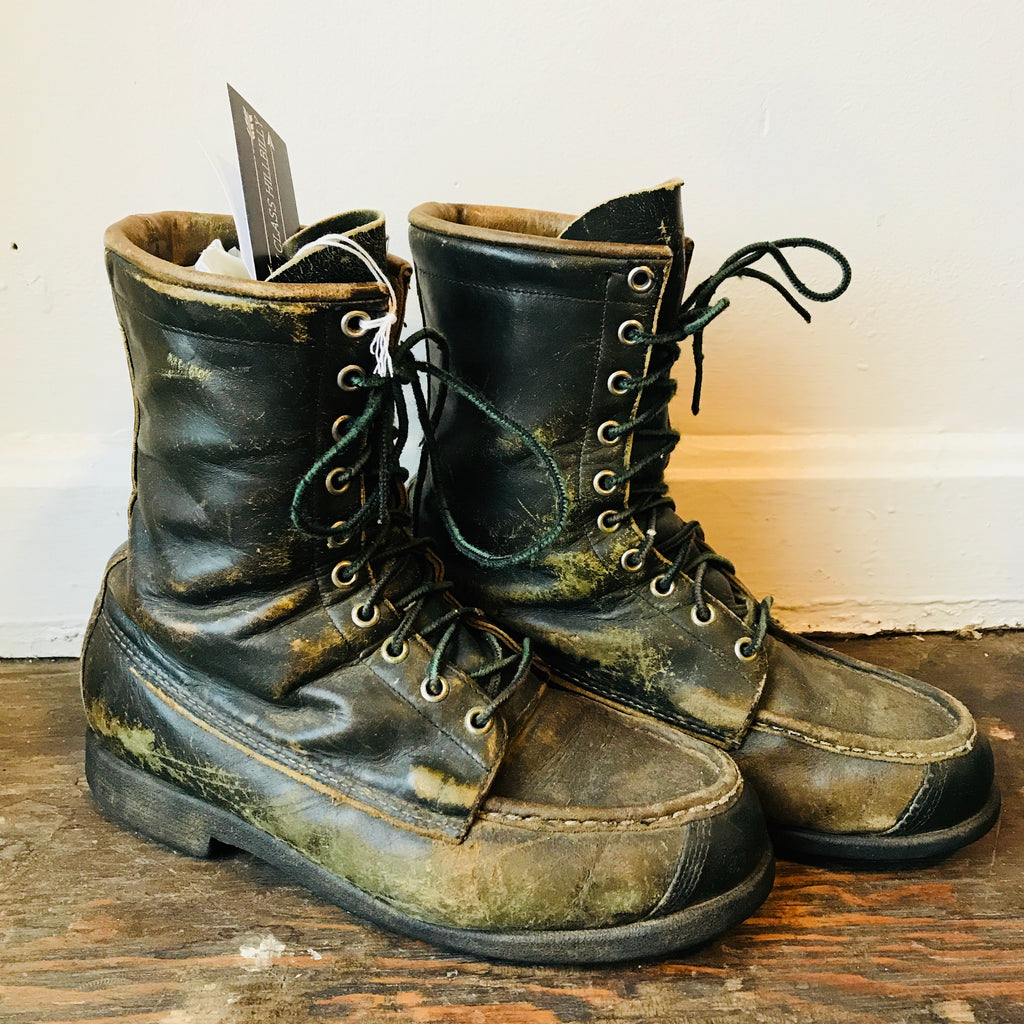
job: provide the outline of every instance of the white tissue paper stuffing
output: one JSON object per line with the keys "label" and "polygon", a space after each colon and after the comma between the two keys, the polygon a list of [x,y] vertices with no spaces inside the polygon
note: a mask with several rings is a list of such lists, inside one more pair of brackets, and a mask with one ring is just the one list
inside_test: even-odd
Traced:
{"label": "white tissue paper stuffing", "polygon": [[233,247],[229,250],[225,250],[221,240],[217,237],[202,252],[194,267],[200,271],[251,280],[251,276],[242,258],[238,247]]}

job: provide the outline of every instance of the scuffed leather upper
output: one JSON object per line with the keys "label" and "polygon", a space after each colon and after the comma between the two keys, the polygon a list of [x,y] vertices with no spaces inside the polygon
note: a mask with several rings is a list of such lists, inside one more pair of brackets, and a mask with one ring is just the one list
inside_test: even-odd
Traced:
{"label": "scuffed leather upper", "polygon": [[[424,322],[446,338],[451,364],[500,408],[526,424],[554,455],[570,493],[569,523],[558,540],[523,568],[490,570],[448,554],[452,573],[500,621],[538,639],[553,670],[577,686],[680,727],[731,750],[758,789],[770,817],[789,825],[836,832],[911,832],[979,812],[992,790],[991,754],[964,705],[924,683],[853,661],[788,634],[775,624],[754,659],[743,658],[755,603],[739,581],[715,569],[703,589],[714,618],[704,625],[694,617],[693,580],[678,572],[667,595],[653,585],[670,561],[655,545],[642,568],[631,572],[623,557],[643,542],[645,525],[630,517],[611,531],[602,527],[601,512],[627,508],[633,479],[606,496],[598,493],[599,473],[626,470],[637,456],[633,435],[603,444],[601,425],[633,418],[646,401],[644,391],[615,395],[615,373],[646,374],[652,350],[621,337],[620,324],[634,318],[651,334],[676,326],[663,292],[682,277],[689,252],[668,196],[678,202],[678,181],[614,201],[579,218],[500,208],[425,204],[412,211],[410,237]],[[421,483],[424,528],[441,535],[436,489],[442,485],[459,527],[480,547],[519,543],[542,534],[551,510],[536,466],[511,442],[477,420],[475,411],[451,394],[437,396],[440,457]],[[659,541],[682,527],[672,508],[661,509],[656,526]],[[639,266],[652,270],[655,284],[645,292],[630,289],[629,272]],[[623,230],[622,208],[632,202],[637,223]],[[664,234],[665,245],[646,244],[651,232]],[[648,472],[659,478],[665,466],[656,463]]]}
{"label": "scuffed leather upper", "polygon": [[[597,493],[594,481],[600,472],[615,472],[631,458],[627,441],[604,445],[596,432],[601,423],[628,419],[644,396],[618,396],[608,386],[613,374],[644,375],[651,350],[619,339],[620,324],[635,318],[648,329],[657,328],[666,290],[672,286],[672,250],[666,246],[589,242],[512,233],[531,220],[524,212],[427,204],[412,213],[411,239],[425,324],[436,326],[448,341],[452,367],[550,448],[564,477],[570,500],[569,522],[556,545],[521,568],[468,574],[467,584],[509,624],[550,644],[546,653],[556,671],[596,691],[680,725],[723,746],[737,747],[747,730],[766,676],[763,656],[743,662],[731,653],[736,641],[747,635],[746,627],[722,605],[710,626],[696,624],[682,598],[658,598],[620,563],[624,555],[644,542],[643,530],[631,519],[612,532],[601,528],[599,516],[628,502],[629,485],[608,496]],[[424,494],[429,495],[439,472],[456,522],[471,541],[484,548],[506,550],[523,547],[551,525],[551,492],[529,453],[463,401],[449,394],[437,428],[444,461],[423,480]],[[656,275],[653,287],[639,293],[627,283],[630,270],[646,265]],[[545,225],[565,229],[573,220],[548,214]],[[429,532],[439,534],[443,527],[430,521]],[[656,575],[656,566],[641,574],[645,580]]]}
{"label": "scuffed leather upper", "polygon": [[[433,649],[417,640],[402,666],[387,663],[378,650],[395,629],[401,612],[385,601],[378,622],[367,629],[355,625],[351,612],[366,599],[367,585],[338,589],[330,573],[343,553],[294,529],[288,513],[296,483],[331,442],[335,418],[361,412],[366,392],[340,390],[337,377],[346,365],[371,366],[367,338],[349,339],[340,330],[341,317],[352,309],[380,315],[387,297],[380,285],[248,282],[216,277],[165,262],[149,249],[189,264],[213,233],[231,236],[230,222],[172,214],[162,218],[131,218],[107,232],[108,270],[128,349],[137,408],[137,435],[128,555],[110,574],[111,628],[121,624],[157,663],[165,662],[168,693],[192,715],[216,714],[229,737],[252,730],[260,743],[295,751],[311,777],[336,780],[351,796],[428,831],[464,834],[500,760],[506,737],[503,720],[486,734],[467,731],[462,718],[489,699],[475,681],[452,665],[446,669],[452,693],[443,703],[425,703],[418,690]],[[320,514],[327,523],[345,518],[361,499],[358,487],[334,496],[320,486]],[[503,719],[512,722],[538,693],[535,679],[504,709]],[[389,269],[403,292],[409,267],[394,260]]]}
{"label": "scuffed leather upper", "polygon": [[[730,759],[713,749],[577,696],[546,689],[539,675],[530,672],[482,733],[467,729],[467,713],[494,697],[468,674],[486,656],[478,639],[485,631],[518,648],[498,627],[477,620],[459,633],[441,670],[450,690],[441,701],[426,700],[421,688],[435,647],[414,630],[404,660],[389,662],[384,649],[403,611],[393,603],[415,578],[399,572],[380,601],[380,621],[362,629],[352,620],[380,566],[354,586],[337,586],[331,572],[351,553],[293,528],[289,511],[297,483],[331,443],[338,417],[359,415],[366,393],[338,388],[339,374],[349,365],[368,367],[368,337],[348,339],[339,326],[351,309],[378,316],[387,298],[378,285],[239,281],[188,269],[210,238],[232,236],[228,218],[173,213],[126,219],[106,234],[108,270],[127,346],[138,415],[129,541],[111,560],[83,652],[83,691],[91,730],[115,756],[268,832],[312,861],[412,917],[454,927],[498,930],[596,928],[667,914],[727,891],[766,868],[767,843],[759,807]],[[335,495],[319,486],[317,514],[328,524],[350,516],[370,487],[375,461],[368,462],[364,484]],[[404,302],[408,265],[390,260],[390,279]],[[423,619],[453,606],[443,594],[420,613]]]}

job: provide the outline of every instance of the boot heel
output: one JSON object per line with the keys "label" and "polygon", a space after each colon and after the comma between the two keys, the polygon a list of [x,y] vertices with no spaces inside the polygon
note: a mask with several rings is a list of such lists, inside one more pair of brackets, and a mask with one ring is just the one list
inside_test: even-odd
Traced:
{"label": "boot heel", "polygon": [[94,802],[101,813],[110,820],[138,834],[166,845],[179,852],[198,858],[208,858],[216,855],[218,843],[213,836],[214,819],[206,805],[166,782],[123,761],[105,749],[90,729],[86,738],[86,775]]}

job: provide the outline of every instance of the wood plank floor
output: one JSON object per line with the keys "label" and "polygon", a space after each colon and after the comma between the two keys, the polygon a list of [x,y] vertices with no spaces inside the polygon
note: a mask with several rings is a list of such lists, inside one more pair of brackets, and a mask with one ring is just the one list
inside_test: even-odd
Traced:
{"label": "wood plank floor", "polygon": [[121,831],[100,818],[92,808],[83,774],[82,719],[75,662],[0,662],[0,1020],[7,1024],[150,1024],[337,1021],[497,1024],[628,1021],[717,1024],[814,1022],[818,1024],[1021,1024],[1024,1007],[1024,633],[971,638],[907,636],[843,642],[843,650],[935,681],[967,702],[993,742],[1005,802],[1001,822],[986,838],[944,861],[915,869],[856,871],[780,862],[775,890],[755,917],[714,942],[668,961],[594,969],[527,968],[463,959],[364,925],[285,881],[273,870],[242,854],[211,862],[192,861]]}

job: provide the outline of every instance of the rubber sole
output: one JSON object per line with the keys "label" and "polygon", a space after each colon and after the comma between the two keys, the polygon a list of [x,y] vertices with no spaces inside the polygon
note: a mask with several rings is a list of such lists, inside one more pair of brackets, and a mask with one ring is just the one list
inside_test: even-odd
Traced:
{"label": "rubber sole", "polygon": [[348,912],[394,932],[481,957],[533,964],[603,963],[656,957],[704,943],[747,918],[768,897],[774,878],[774,858],[769,850],[755,870],[736,887],[724,894],[666,916],[608,928],[532,931],[487,931],[449,927],[413,918],[308,860],[292,846],[224,810],[208,804],[109,753],[90,730],[86,740],[86,773],[94,802],[104,817],[134,832],[196,858],[214,857],[219,845],[240,849],[276,867],[287,877]]}
{"label": "rubber sole", "polygon": [[934,859],[951,853],[975,841],[988,832],[998,818],[1001,804],[1000,790],[993,784],[987,803],[974,815],[953,827],[914,835],[864,834],[833,834],[803,829],[779,827],[769,822],[769,831],[779,856],[797,859],[804,857],[848,861],[892,862]]}

